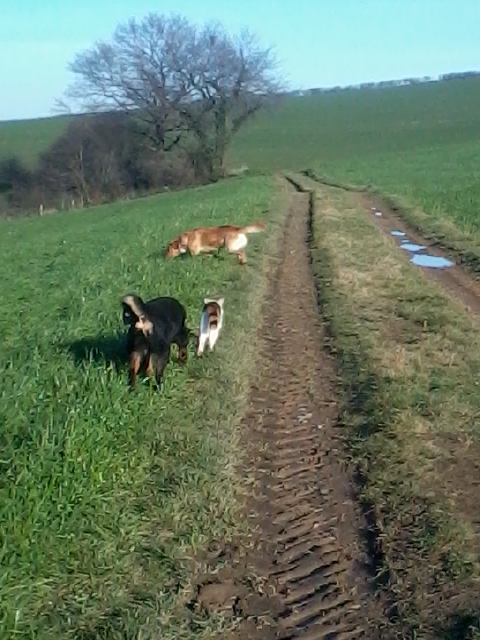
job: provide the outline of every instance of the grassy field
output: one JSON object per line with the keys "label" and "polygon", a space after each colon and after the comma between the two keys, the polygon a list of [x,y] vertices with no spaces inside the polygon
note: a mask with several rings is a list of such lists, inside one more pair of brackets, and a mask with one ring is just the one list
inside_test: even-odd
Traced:
{"label": "grassy field", "polygon": [[34,120],[0,121],[0,159],[11,156],[16,156],[26,163],[30,167],[34,166],[40,153],[44,152],[65,129],[69,120],[69,116],[59,116],[61,117],[46,118]]}
{"label": "grassy field", "polygon": [[276,112],[261,115],[236,139],[230,159],[235,163],[246,162],[251,169],[282,168],[297,170],[311,168],[317,176],[341,183],[371,188],[395,198],[408,213],[410,222],[437,240],[444,240],[447,247],[457,252],[475,251],[475,262],[480,262],[480,118],[480,79],[465,80],[374,90],[345,91],[313,97],[288,98]]}
{"label": "grassy field", "polygon": [[[352,90],[314,96],[287,98],[269,113],[261,113],[237,136],[228,158],[230,165],[237,166],[246,163],[252,171],[313,169],[317,176],[363,187],[368,186],[401,200],[411,219],[420,229],[438,239],[459,235],[451,248],[457,250],[480,242],[480,183],[479,176],[480,142],[480,78],[379,89]],[[65,127],[66,118],[0,123],[0,158],[14,152],[31,164]],[[422,210],[427,216],[415,215],[414,208]]]}
{"label": "grassy field", "polygon": [[480,629],[467,631],[473,621],[472,612],[478,612],[480,530],[478,526],[478,496],[473,488],[479,473],[480,431],[477,417],[480,411],[477,374],[480,357],[480,328],[459,303],[454,303],[437,284],[408,262],[410,258],[380,231],[351,194],[326,188],[319,188],[314,199],[313,256],[322,305],[343,379],[344,416],[362,478],[362,500],[376,528],[376,549],[381,584],[388,586],[387,597],[394,600],[398,637],[441,638],[480,638]]}
{"label": "grassy field", "polygon": [[[240,455],[237,432],[255,348],[247,338],[267,280],[269,262],[257,249],[265,243],[273,250],[286,209],[271,177],[257,176],[199,189],[102,207],[76,214],[0,223],[0,264],[5,302],[0,324],[4,377],[0,398],[2,483],[1,564],[6,568],[0,584],[0,636],[41,639],[146,638],[153,630],[167,640],[208,637],[216,620],[192,621],[183,608],[189,584],[187,559],[210,538],[230,538],[238,529],[236,496],[240,488],[231,468]],[[362,473],[363,503],[372,510],[382,578],[404,628],[420,637],[478,638],[467,630],[478,604],[478,498],[470,481],[478,477],[480,329],[475,322],[390,243],[360,209],[354,194],[318,187],[314,223],[314,266],[344,385],[344,415]],[[480,110],[480,80],[471,80],[287,99],[275,112],[259,115],[236,139],[228,160],[233,167],[246,163],[254,173],[310,169],[316,177],[377,191],[401,204],[404,218],[480,270]],[[203,295],[226,293],[226,328],[217,353],[201,362],[192,358],[185,369],[170,363],[160,397],[148,384],[128,395],[125,366],[120,363],[120,296],[131,289],[145,297],[172,293],[186,305],[191,327],[197,325]],[[252,238],[248,258],[261,268],[240,270],[231,258],[163,261],[160,254],[168,238],[196,222],[249,221],[265,217],[275,222],[276,233]],[[13,150],[31,164],[65,124],[60,119],[0,124],[0,158]]]}
{"label": "grassy field", "polygon": [[[4,307],[0,320],[2,387],[0,394],[1,458],[0,636],[41,640],[60,638],[136,638],[159,637],[163,639],[201,638],[215,621],[194,624],[186,614],[184,597],[189,584],[187,560],[206,540],[230,538],[239,528],[233,463],[239,459],[237,429],[253,359],[252,328],[262,298],[269,262],[258,247],[273,251],[285,210],[270,178],[248,178],[192,190],[103,207],[72,215],[57,215],[0,224],[0,271]],[[186,306],[190,328],[196,329],[204,295],[226,294],[226,324],[216,352],[199,361],[192,354],[185,369],[174,361],[167,366],[163,391],[159,395],[148,382],[129,395],[122,349],[124,330],[121,324],[120,297],[130,290],[143,296],[174,295]],[[269,235],[251,237],[249,259],[254,267],[239,268],[233,256],[164,261],[162,253],[167,240],[194,223],[248,222],[258,219],[270,220]]]}
{"label": "grassy field", "polygon": [[471,142],[480,136],[480,115],[477,108],[480,97],[480,78],[458,82],[432,83],[382,89],[369,89],[342,91],[323,95],[285,98],[279,107],[269,113],[261,112],[248,127],[242,130],[234,142],[231,158],[234,163],[246,162],[251,169],[285,169],[298,170],[310,166],[324,167],[326,171],[347,171],[350,162],[356,161],[368,164],[380,154],[403,155],[423,150],[445,148],[446,153],[451,146]]}

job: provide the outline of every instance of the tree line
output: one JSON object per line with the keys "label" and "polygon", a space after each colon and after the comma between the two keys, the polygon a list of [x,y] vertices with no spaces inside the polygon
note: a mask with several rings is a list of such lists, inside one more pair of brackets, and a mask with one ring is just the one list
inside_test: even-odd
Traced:
{"label": "tree line", "polygon": [[433,82],[445,82],[480,77],[480,71],[466,71],[464,72],[454,72],[440,75],[435,77],[431,76],[415,77],[374,82],[368,82],[352,85],[339,85],[332,87],[320,87],[303,90],[295,90],[287,92],[285,95],[312,95],[366,89],[378,89],[405,86],[409,86]]}
{"label": "tree line", "polygon": [[10,213],[36,211],[40,205],[46,210],[92,205],[120,198],[219,180],[224,175],[226,153],[235,135],[256,112],[270,104],[280,93],[282,88],[276,59],[272,49],[261,46],[256,37],[246,29],[234,37],[216,22],[199,27],[177,14],[167,16],[151,13],[140,20],[133,19],[118,25],[109,41],[97,42],[90,49],[77,53],[69,67],[75,79],[57,103],[57,111],[72,115],[65,131],[39,158],[35,168],[29,169],[13,156],[0,162],[0,195]]}

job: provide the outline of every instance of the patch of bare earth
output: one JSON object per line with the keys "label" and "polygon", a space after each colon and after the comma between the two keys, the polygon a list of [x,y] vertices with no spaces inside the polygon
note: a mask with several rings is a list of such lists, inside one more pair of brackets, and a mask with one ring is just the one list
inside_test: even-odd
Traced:
{"label": "patch of bare earth", "polygon": [[236,548],[219,547],[210,550],[207,574],[199,577],[194,607],[223,615],[238,622],[230,637],[239,640],[301,638],[305,640],[344,640],[364,637],[374,640],[384,614],[380,602],[376,600],[372,583],[374,571],[364,544],[366,526],[354,500],[352,471],[347,463],[335,393],[336,381],[335,365],[324,348],[324,334],[317,306],[308,248],[309,194],[291,192],[292,200],[280,259],[264,309],[263,329],[259,349],[259,368],[257,381],[251,392],[250,409],[244,425],[254,479],[254,496],[247,507],[252,539]]}
{"label": "patch of bare earth", "polygon": [[[480,283],[471,274],[466,272],[459,266],[455,264],[445,269],[420,268],[426,273],[440,283],[449,294],[463,303],[466,308],[475,315],[480,316]],[[427,253],[434,256],[448,257],[452,262],[456,261],[454,256],[447,256],[435,245],[426,240],[422,235],[408,227],[396,211],[376,196],[358,192],[356,196],[361,205],[370,213],[373,207],[381,211],[382,217],[374,217],[379,227],[387,234],[394,230],[404,231],[411,242],[427,247],[417,253]]]}

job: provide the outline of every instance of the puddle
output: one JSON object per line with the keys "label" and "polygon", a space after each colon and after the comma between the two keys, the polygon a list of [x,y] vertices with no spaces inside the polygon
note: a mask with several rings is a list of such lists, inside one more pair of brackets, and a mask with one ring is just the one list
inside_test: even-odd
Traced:
{"label": "puddle", "polygon": [[[410,241],[407,236],[406,232],[394,229],[390,231],[390,235],[396,237],[403,238],[398,246],[413,254],[410,260],[410,262],[419,267],[435,268],[440,269],[453,266],[454,262],[447,259],[442,256],[436,256],[427,254],[417,253],[426,249],[428,247]],[[375,216],[382,216],[382,213],[375,207],[370,207]]]}
{"label": "puddle", "polygon": [[411,262],[417,266],[435,268],[442,268],[451,266],[455,263],[443,257],[429,255],[427,254],[416,254],[411,258]]}
{"label": "puddle", "polygon": [[422,250],[426,248],[426,246],[408,242],[409,241],[405,241],[399,246],[404,249],[408,251],[414,252]]}

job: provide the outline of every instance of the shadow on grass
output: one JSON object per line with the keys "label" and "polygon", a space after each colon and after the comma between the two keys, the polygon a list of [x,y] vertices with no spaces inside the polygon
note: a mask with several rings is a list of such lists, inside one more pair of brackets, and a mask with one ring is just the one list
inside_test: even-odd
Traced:
{"label": "shadow on grass", "polygon": [[118,334],[100,335],[83,338],[66,345],[76,364],[80,364],[91,361],[113,367],[118,371],[126,362],[127,357],[126,350],[126,338],[125,333],[116,333]]}
{"label": "shadow on grass", "polygon": [[478,613],[458,613],[454,615],[449,619],[447,627],[437,628],[438,638],[442,640],[477,640],[480,636],[480,612]]}
{"label": "shadow on grass", "polygon": [[435,629],[436,637],[440,640],[477,640],[480,636],[480,613],[475,614],[469,613],[456,613],[449,618],[446,626],[439,626]]}
{"label": "shadow on grass", "polygon": [[166,258],[165,251],[155,251],[146,256],[151,259],[156,259],[162,261],[186,261],[186,262],[194,260],[196,261],[203,260],[205,261],[214,259],[217,260],[225,260],[229,254],[222,246],[219,250],[216,250],[209,253],[202,253],[196,256],[193,256],[188,252],[179,255],[174,258]]}

